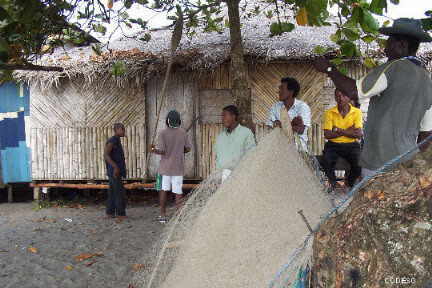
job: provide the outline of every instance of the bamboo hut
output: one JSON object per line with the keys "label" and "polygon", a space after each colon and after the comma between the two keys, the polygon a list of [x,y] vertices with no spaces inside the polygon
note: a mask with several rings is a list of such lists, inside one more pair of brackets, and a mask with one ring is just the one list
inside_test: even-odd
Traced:
{"label": "bamboo hut", "polygon": [[[220,112],[223,106],[233,102],[231,91],[232,86],[229,68],[229,32],[227,28],[221,33],[199,33],[191,38],[184,37],[175,57],[174,69],[169,81],[166,103],[160,103],[162,79],[166,66],[171,30],[160,30],[152,32],[150,41],[146,42],[125,38],[110,42],[110,51],[98,56],[88,47],[62,49],[41,58],[39,64],[59,65],[65,68],[65,72],[20,72],[15,75],[30,86],[30,115],[27,120],[27,142],[32,152],[32,181],[47,180],[105,180],[105,167],[102,155],[105,141],[111,135],[111,127],[114,122],[123,122],[128,130],[124,142],[129,180],[155,177],[158,157],[152,155],[149,167],[145,167],[146,157],[155,125],[158,106],[163,105],[161,119],[157,130],[163,129],[165,115],[171,109],[176,108],[182,115],[184,128],[190,128],[188,133],[193,144],[193,151],[186,156],[186,178],[198,179],[206,177],[214,167],[215,158],[213,146],[216,137],[221,128]],[[244,21],[243,30],[244,44],[248,66],[248,75],[254,119],[258,126],[257,133],[258,141],[266,132],[264,125],[269,107],[277,101],[279,80],[287,75],[297,78],[302,86],[299,98],[310,104],[313,116],[313,124],[310,133],[310,150],[315,154],[321,154],[324,142],[321,127],[321,115],[332,99],[333,87],[324,75],[315,71],[311,63],[315,55],[313,50],[316,46],[335,47],[328,37],[335,31],[333,27],[297,27],[293,32],[271,38],[268,29],[271,20],[264,17]],[[353,62],[347,65],[351,74],[358,78],[366,72],[365,68]],[[123,75],[115,76],[110,72],[116,61],[122,61],[126,69]],[[431,55],[422,50],[422,54],[429,60]]]}

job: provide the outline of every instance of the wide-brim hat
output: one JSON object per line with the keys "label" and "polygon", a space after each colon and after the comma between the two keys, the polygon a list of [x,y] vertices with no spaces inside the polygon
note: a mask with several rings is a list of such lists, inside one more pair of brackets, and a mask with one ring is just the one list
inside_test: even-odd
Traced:
{"label": "wide-brim hat", "polygon": [[179,112],[175,110],[170,110],[167,116],[167,122],[169,127],[174,128],[178,128],[181,124],[181,119],[180,114]]}
{"label": "wide-brim hat", "polygon": [[385,35],[391,36],[392,35],[404,35],[412,37],[417,39],[421,42],[432,42],[432,38],[423,28],[422,24],[420,20],[405,18],[399,18],[401,19],[396,19],[391,27],[383,27],[379,29],[379,32]]}

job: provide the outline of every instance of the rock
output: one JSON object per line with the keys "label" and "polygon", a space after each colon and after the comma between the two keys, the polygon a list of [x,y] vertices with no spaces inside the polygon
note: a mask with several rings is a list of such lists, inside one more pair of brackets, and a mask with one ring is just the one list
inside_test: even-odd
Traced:
{"label": "rock", "polygon": [[354,198],[347,209],[342,213],[330,219],[322,225],[314,240],[314,270],[313,287],[361,287],[368,288],[393,286],[394,287],[432,287],[431,274],[432,276],[432,219],[432,147],[429,150],[416,156],[413,160],[401,164],[391,171],[370,181]]}

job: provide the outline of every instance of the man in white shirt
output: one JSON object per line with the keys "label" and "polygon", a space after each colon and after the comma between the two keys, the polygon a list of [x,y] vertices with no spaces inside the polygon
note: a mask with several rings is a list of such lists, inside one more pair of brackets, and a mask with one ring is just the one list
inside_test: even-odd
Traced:
{"label": "man in white shirt", "polygon": [[279,102],[273,105],[270,110],[267,125],[271,127],[281,127],[281,113],[287,113],[288,117],[291,121],[292,130],[299,136],[300,143],[297,143],[297,148],[302,151],[307,152],[308,150],[308,138],[307,131],[311,124],[311,114],[310,107],[303,101],[296,99],[300,91],[300,85],[296,79],[288,77],[281,79],[281,83],[279,87]]}

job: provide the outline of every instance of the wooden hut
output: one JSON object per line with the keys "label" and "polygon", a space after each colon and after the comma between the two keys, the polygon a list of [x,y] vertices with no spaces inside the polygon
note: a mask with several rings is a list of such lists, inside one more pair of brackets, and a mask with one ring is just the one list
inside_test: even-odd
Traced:
{"label": "wooden hut", "polygon": [[[127,132],[124,142],[129,180],[141,180],[155,176],[158,157],[152,155],[149,167],[144,167],[149,144],[155,128],[158,108],[162,105],[162,114],[158,127],[158,131],[164,128],[165,116],[169,110],[175,108],[182,114],[183,128],[190,128],[188,132],[193,144],[193,151],[186,156],[186,178],[199,179],[206,177],[214,167],[214,141],[221,128],[220,114],[222,107],[233,102],[231,91],[232,86],[229,68],[229,32],[227,28],[221,33],[199,33],[192,38],[184,38],[176,54],[174,69],[168,84],[166,103],[161,103],[160,95],[163,75],[166,68],[171,31],[161,30],[153,32],[148,43],[126,38],[109,43],[111,51],[99,56],[95,55],[90,47],[68,48],[43,57],[39,64],[59,65],[65,68],[65,72],[23,72],[15,75],[30,85],[30,114],[27,125],[27,142],[32,151],[32,181],[50,180],[73,181],[106,180],[103,149],[106,139],[111,135],[111,125],[116,122],[125,123]],[[289,76],[297,78],[301,84],[300,98],[312,106],[313,124],[310,130],[310,150],[315,154],[321,154],[324,141],[321,128],[321,115],[332,99],[333,87],[323,73],[316,73],[310,61],[315,57],[313,50],[317,45],[335,47],[328,37],[334,32],[333,27],[297,27],[293,32],[270,38],[268,29],[271,19],[263,18],[246,21],[243,26],[244,44],[248,66],[248,82],[253,103],[254,119],[258,126],[257,139],[266,133],[264,125],[269,107],[277,101],[279,81],[282,77]],[[351,74],[358,78],[367,71],[357,63],[346,64]],[[122,76],[114,76],[111,72],[113,65],[120,60],[126,69]]]}

